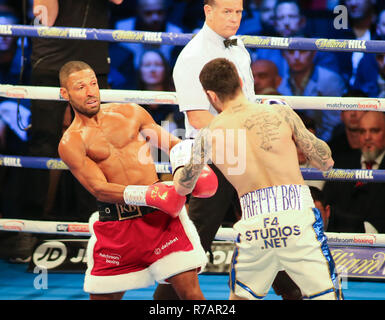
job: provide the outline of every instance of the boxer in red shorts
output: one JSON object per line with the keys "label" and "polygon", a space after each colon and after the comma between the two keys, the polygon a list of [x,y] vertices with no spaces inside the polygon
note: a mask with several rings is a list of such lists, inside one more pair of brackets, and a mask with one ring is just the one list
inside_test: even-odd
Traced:
{"label": "boxer in red shorts", "polygon": [[[149,114],[137,104],[100,103],[100,92],[95,74],[90,66],[80,61],[72,61],[65,64],[60,70],[61,96],[70,102],[75,115],[73,122],[63,135],[58,148],[60,157],[68,166],[72,173],[79,181],[99,202],[99,210],[90,217],[90,227],[91,237],[88,243],[87,252],[88,265],[85,277],[84,290],[90,293],[90,299],[121,299],[126,290],[149,286],[157,282],[168,282],[173,286],[181,299],[204,299],[198,280],[198,270],[204,269],[207,259],[194,226],[188,217],[184,206],[186,198],[177,194],[173,186],[159,181],[154,163],[151,157],[150,146],[155,146],[168,153],[180,140],[157,125]],[[209,169],[200,178],[203,183],[194,190],[195,196],[207,197],[215,193],[217,187],[215,174]]]}

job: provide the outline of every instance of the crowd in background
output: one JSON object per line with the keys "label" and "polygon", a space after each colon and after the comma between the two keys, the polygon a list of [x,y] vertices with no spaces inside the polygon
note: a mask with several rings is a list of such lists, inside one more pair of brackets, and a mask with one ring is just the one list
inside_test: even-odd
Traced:
{"label": "crowd in background", "polygon": [[[266,49],[247,48],[251,55],[256,94],[384,98],[385,94],[385,54]],[[383,1],[369,0],[315,0],[309,1],[249,0],[244,2],[244,12],[238,34],[263,36],[369,40],[385,40],[385,5]],[[118,42],[110,42],[108,46],[109,57],[108,88],[113,89],[164,91],[174,91],[172,71],[181,46]],[[182,33],[196,33],[204,23],[203,0],[131,0],[118,4],[108,2],[110,29]],[[362,168],[360,159],[368,156],[365,144],[373,119],[358,111],[350,112],[313,110],[309,109],[299,112],[304,122],[316,135],[331,144],[336,168]],[[316,185],[325,192],[326,203],[334,208],[330,217],[329,230],[339,232],[364,232],[370,230],[385,232],[382,204],[378,204],[374,218],[362,213],[368,202],[361,199],[360,192],[373,202],[372,196],[368,197],[368,193],[378,195],[383,194],[383,184],[368,184],[344,183],[344,187],[333,182],[322,183]],[[10,99],[0,98],[0,154],[26,155],[31,131],[27,128],[31,123],[31,101]],[[0,84],[30,85],[32,68],[31,57],[33,47],[29,38],[5,37],[0,35]],[[11,178],[18,169],[0,167],[0,214],[4,217],[23,217],[23,209],[15,206],[20,196],[13,191],[21,186]],[[0,0],[0,24],[37,24],[32,11],[32,1],[25,0],[15,1]],[[171,133],[184,128],[184,116],[175,105],[143,105],[158,124],[166,124]],[[384,134],[376,140],[377,153],[373,156],[377,162],[377,169],[383,169],[382,161],[385,148],[385,120],[376,116],[376,128]],[[336,29],[334,8],[340,4],[346,6],[348,17],[346,28]],[[65,212],[59,212],[51,201],[50,212],[45,218],[66,220]],[[72,115],[67,108],[63,121],[63,130],[71,123]],[[72,218],[79,221],[87,221],[90,212]],[[299,155],[300,164],[306,168],[306,160]],[[349,206],[339,204],[345,201],[351,202]],[[362,229],[362,221],[366,222],[367,229]]]}

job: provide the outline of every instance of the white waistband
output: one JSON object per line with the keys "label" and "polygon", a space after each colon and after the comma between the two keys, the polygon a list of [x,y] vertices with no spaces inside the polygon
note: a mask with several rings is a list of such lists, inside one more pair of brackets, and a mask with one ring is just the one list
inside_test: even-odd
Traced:
{"label": "white waistband", "polygon": [[266,214],[290,210],[301,210],[305,208],[314,207],[314,202],[311,195],[309,187],[306,185],[282,185],[278,186],[274,186],[249,192],[240,197],[240,202],[242,210],[242,219],[245,220],[261,214]]}

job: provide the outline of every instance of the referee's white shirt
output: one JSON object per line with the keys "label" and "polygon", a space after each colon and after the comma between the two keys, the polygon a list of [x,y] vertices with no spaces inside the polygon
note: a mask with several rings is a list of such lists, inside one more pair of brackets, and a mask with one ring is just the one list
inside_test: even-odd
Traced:
{"label": "referee's white shirt", "polygon": [[235,36],[230,38],[237,38],[237,46],[225,47],[223,42],[225,39],[212,30],[206,23],[203,27],[183,49],[177,59],[173,72],[173,78],[180,111],[185,113],[186,138],[194,138],[197,132],[190,124],[185,111],[196,110],[208,110],[214,115],[218,114],[210,104],[199,80],[199,75],[204,65],[213,59],[218,58],[226,58],[234,63],[243,82],[243,92],[250,101],[255,101],[254,81],[251,69],[251,61],[250,56],[243,43],[239,37]]}

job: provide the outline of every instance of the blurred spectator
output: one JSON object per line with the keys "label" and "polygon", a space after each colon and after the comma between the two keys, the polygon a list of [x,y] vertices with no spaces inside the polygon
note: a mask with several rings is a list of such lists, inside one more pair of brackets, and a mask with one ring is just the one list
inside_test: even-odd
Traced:
{"label": "blurred spectator", "polygon": [[[145,91],[159,91],[168,92],[175,91],[172,78],[170,67],[167,61],[163,55],[159,50],[153,49],[144,52],[141,58],[137,78],[137,89]],[[150,105],[141,104],[153,118],[157,124],[161,125],[166,130],[178,136],[184,137],[184,130],[178,130],[184,128],[184,117],[183,113],[179,112],[177,105],[159,104],[148,104]],[[157,148],[151,148],[152,156],[155,162],[169,162],[169,156],[161,150]],[[168,180],[173,178],[167,174],[159,174],[159,178],[162,180]]]}
{"label": "blurred spectator", "polygon": [[[28,59],[24,60],[25,65],[23,77],[21,80],[20,77],[22,52],[21,43],[21,39],[13,36],[0,36],[0,84],[18,84],[20,80],[27,83],[30,69]],[[20,21],[13,8],[7,5],[0,4],[0,25],[13,24],[19,24]],[[24,41],[24,56],[29,58],[30,48],[27,41]]]}
{"label": "blurred spectator", "polygon": [[[376,39],[376,28],[375,24],[376,18],[376,0],[345,0],[341,2],[347,7],[349,21],[347,29],[343,29],[335,30],[334,34],[332,34],[332,38],[339,39],[372,40]],[[358,79],[359,82],[357,83],[357,76],[361,68],[363,73],[372,74],[375,72],[375,55],[361,52],[340,52],[336,54],[340,65],[341,75],[350,87],[363,90],[369,95],[372,93],[367,89],[363,88],[362,83],[362,79]],[[371,79],[367,77],[367,81],[371,81]]]}
{"label": "blurred spectator", "polygon": [[[289,71],[284,77],[277,90],[283,95],[308,96],[341,96],[345,90],[344,83],[340,76],[336,73],[321,66],[315,64],[314,59],[315,55],[315,51],[295,50],[284,50],[282,54],[289,66]],[[317,128],[317,136],[327,142],[331,137],[332,131],[336,125],[340,122],[340,112],[327,110],[307,110],[303,112],[311,118],[315,120]]]}
{"label": "blurred spectator", "polygon": [[376,0],[345,0],[341,2],[344,3],[347,8],[350,21],[351,28],[355,35],[357,39],[364,39],[368,40],[373,37],[374,33],[374,26],[376,15]]}
{"label": "blurred spectator", "polygon": [[[358,64],[353,87],[363,90],[369,97],[385,97],[385,64],[384,59],[385,55],[382,53],[377,54],[369,53],[361,54],[357,56],[362,57]],[[375,33],[373,27],[371,27],[371,38],[375,40],[385,40],[385,9],[382,9],[377,16],[375,28]]]}
{"label": "blurred spectator", "polygon": [[[175,91],[172,78],[170,67],[167,61],[163,55],[159,50],[149,50],[144,52],[140,60],[138,75],[138,83],[137,88],[138,90],[159,91],[167,91],[165,92]],[[184,128],[184,118],[183,113],[179,112],[177,105],[157,104],[153,104],[147,105],[141,104],[151,115],[157,124],[162,125],[162,122],[167,121],[167,123],[163,123],[165,129],[166,129],[170,132],[174,133],[176,128]]]}
{"label": "blurred spectator", "polygon": [[290,36],[320,38],[329,38],[334,28],[333,22],[335,15],[333,12],[334,7],[330,9],[328,4],[324,0],[322,4],[315,5],[315,3],[307,0],[278,0],[275,10],[276,19],[275,20],[275,25],[276,29],[280,29],[279,33],[286,37]]}
{"label": "blurred spectator", "polygon": [[[277,37],[306,37],[310,36],[314,37],[314,34],[308,32],[306,28],[307,24],[307,19],[297,0],[278,0],[274,9],[274,26]],[[282,77],[287,73],[289,68],[287,62],[283,59],[281,54],[282,50],[276,49],[250,49],[252,60],[261,59],[265,59],[273,61],[277,65],[279,72]],[[329,52],[317,51],[314,60],[315,64],[331,70],[338,73],[339,69],[335,53]]]}
{"label": "blurred spectator", "polygon": [[27,142],[28,138],[26,130],[23,130],[23,126],[29,124],[30,118],[30,112],[28,108],[14,100],[0,100],[0,153],[8,155],[24,155],[27,151]]}
{"label": "blurred spectator", "polygon": [[[315,121],[311,118],[305,115],[303,111],[302,111],[297,112],[297,113],[303,122],[306,128],[315,135],[316,135],[316,125]],[[308,160],[303,153],[298,147],[297,150],[297,154],[300,167],[301,168],[313,168],[310,164]],[[305,183],[309,186],[314,186],[321,190],[322,190],[324,185],[325,181],[319,180],[305,180]]]}
{"label": "blurred spectator", "polygon": [[[365,54],[359,67],[357,71],[357,77],[356,86],[363,88],[368,93],[370,97],[374,97],[385,98],[385,53],[379,53],[375,55],[375,63],[373,63],[372,54]],[[385,9],[384,9],[378,13],[376,28],[376,40],[385,40]],[[368,70],[368,66],[372,67]]]}
{"label": "blurred spectator", "polygon": [[326,202],[324,194],[320,189],[314,186],[310,186],[309,188],[316,208],[320,211],[323,221],[324,227],[324,231],[327,231],[329,222],[331,209],[330,205]]}
{"label": "blurred spectator", "polygon": [[378,65],[378,69],[377,84],[378,89],[377,93],[377,97],[381,98],[385,98],[385,54],[376,54],[376,61]]}
{"label": "blurred spectator", "polygon": [[[145,31],[156,32],[179,33],[183,33],[183,29],[167,21],[167,6],[165,0],[137,0],[137,16],[118,21],[115,26],[115,29],[122,30]],[[157,48],[162,52],[171,66],[173,66],[176,55],[179,48],[171,45],[162,45],[138,43],[121,42],[120,45],[133,53],[134,65],[135,69],[139,67],[140,59],[144,51]]]}
{"label": "blurred spectator", "polygon": [[[329,142],[329,145],[332,151],[332,155],[334,160],[338,162],[338,157],[346,157],[346,154],[350,154],[355,152],[359,152],[360,145],[359,136],[359,121],[364,112],[359,110],[341,110],[341,120],[342,122],[335,127],[332,134],[332,137]],[[363,91],[359,90],[350,90],[344,94],[344,97],[365,97],[367,96]]]}
{"label": "blurred spectator", "polygon": [[385,8],[378,13],[376,27],[376,31],[377,39],[385,40]]}
{"label": "blurred spectator", "polygon": [[366,96],[371,97],[378,97],[381,92],[381,89],[383,85],[382,77],[379,75],[379,71],[381,71],[382,65],[381,59],[383,54],[365,53],[359,63],[356,71],[354,83],[350,87],[355,90],[359,90],[364,92]]}
{"label": "blurred spectator", "polygon": [[238,34],[243,35],[274,36],[277,36],[274,26],[274,8],[278,0],[261,0],[263,1],[255,0],[250,1],[255,5],[251,9],[249,15],[243,18],[239,29],[238,30]]}
{"label": "blurred spectator", "polygon": [[360,144],[360,148],[362,153],[361,162],[373,162],[371,169],[378,169],[379,166],[382,160],[385,149],[385,115],[383,112],[369,111],[365,111],[363,115],[360,118],[359,122]]}
{"label": "blurred spectator", "polygon": [[172,23],[183,28],[186,33],[190,33],[196,29],[200,29],[203,25],[205,18],[202,9],[204,1],[202,0],[172,0],[170,6],[169,15],[167,20]]}
{"label": "blurred spectator", "polygon": [[[278,34],[277,33],[274,26],[275,24],[275,16],[274,9],[277,3],[277,0],[262,0],[259,5],[260,17],[261,28],[260,35],[265,36],[275,36]],[[256,2],[258,1],[253,0]]]}
{"label": "blurred spectator", "polygon": [[[324,188],[324,192],[327,203],[331,205],[332,209],[331,218],[329,224],[329,231],[334,232],[374,232],[385,233],[385,218],[384,214],[385,202],[385,183],[381,183],[371,182],[367,183],[359,182],[348,182],[326,181]],[[335,163],[336,168],[370,169],[379,170],[385,169],[385,113],[376,111],[365,111],[359,122],[360,142],[360,153],[353,155],[347,155],[344,159],[340,158]]]}
{"label": "blurred spectator", "polygon": [[135,74],[136,70],[133,62],[134,56],[132,52],[124,48],[118,43],[112,42],[109,46],[109,54],[111,59],[110,66],[110,71],[108,75],[108,83],[111,89],[132,90],[136,88],[135,78],[130,75]]}
{"label": "blurred spectator", "polygon": [[[29,104],[27,100],[18,101],[14,99],[0,98],[0,148],[2,153],[7,154],[19,155],[26,151],[27,132],[21,128],[28,125],[30,120]],[[0,36],[0,84],[10,84],[14,85],[21,84],[27,84],[30,69],[29,60],[25,56],[29,56],[28,45],[27,41],[24,41],[24,55],[23,59],[24,63],[23,70],[21,65],[22,53],[21,43],[17,37],[9,36]],[[13,24],[21,23],[13,8],[7,5],[0,4],[0,25]],[[20,113],[17,112],[18,104],[19,104]],[[19,115],[22,121],[17,121]]]}
{"label": "blurred spectator", "polygon": [[[377,87],[377,96],[380,98],[385,98],[385,54],[383,53],[379,53],[381,54],[376,54],[376,60],[378,68]],[[376,27],[376,31],[377,39],[380,40],[385,40],[385,8],[379,12]]]}
{"label": "blurred spectator", "polygon": [[300,6],[297,1],[293,0],[279,0],[276,5],[275,10],[275,29],[277,33],[283,37],[288,37],[303,36],[306,24],[306,17]]}
{"label": "blurred spectator", "polygon": [[255,60],[251,65],[251,69],[253,74],[254,80],[254,86],[255,94],[269,94],[273,91],[277,89],[281,81],[281,78],[278,72],[278,68],[272,61],[268,60]]}

